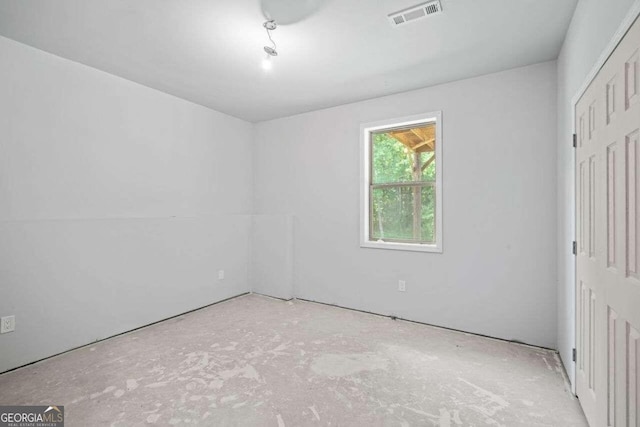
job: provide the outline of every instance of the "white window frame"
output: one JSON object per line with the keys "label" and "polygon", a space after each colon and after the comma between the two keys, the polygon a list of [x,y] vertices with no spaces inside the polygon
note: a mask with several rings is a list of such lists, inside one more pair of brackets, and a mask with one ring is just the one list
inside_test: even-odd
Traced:
{"label": "white window frame", "polygon": [[[361,124],[360,131],[360,247],[368,248],[413,251],[442,253],[443,243],[442,206],[442,111],[428,113]],[[436,125],[435,161],[436,167],[436,177],[435,188],[436,192],[435,223],[435,243],[412,243],[386,242],[382,240],[370,240],[370,217],[370,193],[369,189],[371,169],[371,133],[382,130],[431,123],[435,121]]]}

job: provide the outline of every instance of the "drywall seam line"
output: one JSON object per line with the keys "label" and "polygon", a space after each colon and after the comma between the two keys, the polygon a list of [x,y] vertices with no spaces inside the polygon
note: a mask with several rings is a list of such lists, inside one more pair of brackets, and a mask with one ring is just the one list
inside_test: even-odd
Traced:
{"label": "drywall seam line", "polygon": [[251,214],[235,213],[201,213],[203,214],[191,215],[177,215],[155,216],[131,216],[95,217],[70,217],[66,218],[62,217],[46,218],[3,219],[0,219],[0,224],[7,223],[34,223],[57,222],[92,222],[125,221],[161,220],[202,219],[224,217],[251,217]]}

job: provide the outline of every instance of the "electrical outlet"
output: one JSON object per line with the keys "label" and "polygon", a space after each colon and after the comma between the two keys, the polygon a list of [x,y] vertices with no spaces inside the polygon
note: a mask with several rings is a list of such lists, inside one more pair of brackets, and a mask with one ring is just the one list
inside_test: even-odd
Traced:
{"label": "electrical outlet", "polygon": [[218,279],[220,280],[224,280],[225,274],[224,270],[219,270],[218,273]]}
{"label": "electrical outlet", "polygon": [[406,290],[406,282],[403,280],[399,280],[398,285],[398,291],[403,292],[407,291]]}
{"label": "electrical outlet", "polygon": [[11,316],[1,317],[0,320],[0,333],[3,333],[2,334],[15,331],[15,316],[13,315]]}

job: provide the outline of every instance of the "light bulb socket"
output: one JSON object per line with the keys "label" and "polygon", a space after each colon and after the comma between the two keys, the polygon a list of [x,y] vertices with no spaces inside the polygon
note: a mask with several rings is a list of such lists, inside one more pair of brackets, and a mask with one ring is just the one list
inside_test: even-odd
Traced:
{"label": "light bulb socket", "polygon": [[270,56],[278,56],[278,52],[273,48],[268,46],[264,46],[264,51]]}

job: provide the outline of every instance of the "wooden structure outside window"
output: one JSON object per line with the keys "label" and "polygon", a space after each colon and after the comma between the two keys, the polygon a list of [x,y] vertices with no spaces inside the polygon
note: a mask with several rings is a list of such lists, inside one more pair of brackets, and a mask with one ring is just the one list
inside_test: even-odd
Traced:
{"label": "wooden structure outside window", "polygon": [[370,141],[371,145],[370,203],[370,240],[418,243],[434,243],[436,238],[435,221],[435,193],[436,175],[435,170],[436,150],[436,123],[426,123],[421,125],[379,130],[371,133]]}

